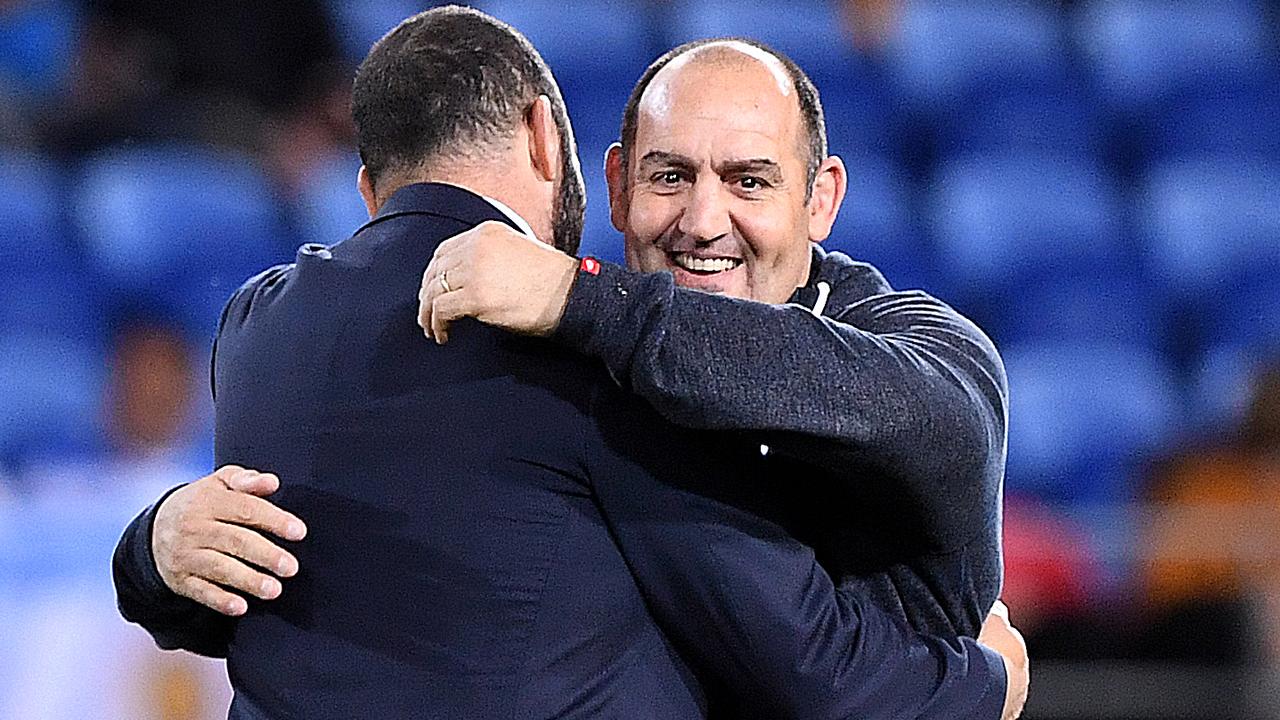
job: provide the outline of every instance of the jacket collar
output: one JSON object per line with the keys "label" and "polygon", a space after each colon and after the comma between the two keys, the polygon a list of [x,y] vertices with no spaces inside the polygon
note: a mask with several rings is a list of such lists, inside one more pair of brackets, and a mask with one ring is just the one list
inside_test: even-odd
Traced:
{"label": "jacket collar", "polygon": [[489,220],[498,220],[517,230],[522,230],[513,219],[485,198],[463,187],[444,183],[416,183],[399,188],[382,206],[375,217],[357,230],[358,234],[373,225],[395,217],[414,214],[430,214],[451,219],[467,225],[476,225]]}

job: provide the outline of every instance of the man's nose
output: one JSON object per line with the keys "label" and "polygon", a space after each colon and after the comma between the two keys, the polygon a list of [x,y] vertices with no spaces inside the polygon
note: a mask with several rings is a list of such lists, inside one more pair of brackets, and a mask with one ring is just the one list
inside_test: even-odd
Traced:
{"label": "man's nose", "polygon": [[728,207],[721,184],[717,182],[700,181],[695,183],[691,193],[687,195],[689,199],[688,204],[684,209],[677,227],[680,232],[687,237],[700,241],[708,241],[728,234],[732,231]]}

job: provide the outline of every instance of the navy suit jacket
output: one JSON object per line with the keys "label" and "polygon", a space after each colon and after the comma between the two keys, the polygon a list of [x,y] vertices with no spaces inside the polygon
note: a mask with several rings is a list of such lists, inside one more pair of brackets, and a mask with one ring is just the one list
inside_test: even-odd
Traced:
{"label": "navy suit jacket", "polygon": [[1006,682],[1001,661],[971,640],[920,637],[861,597],[837,590],[808,549],[769,517],[777,480],[761,474],[759,448],[735,436],[677,429],[619,389],[602,367],[536,339],[513,336],[467,320],[453,328],[447,348],[427,341],[414,321],[422,271],[440,241],[486,220],[510,221],[485,199],[453,185],[424,184],[403,187],[355,237],[331,247],[304,246],[294,264],[271,269],[241,287],[224,312],[214,358],[217,460],[277,473],[283,484],[274,501],[308,521],[310,535],[290,547],[302,569],[276,601],[254,602],[243,618],[226,619],[166,591],[150,558],[150,510],[131,525],[116,554],[116,580],[123,614],[147,627],[161,645],[226,656],[235,695],[233,718],[698,718],[726,692],[742,714],[773,718],[999,717]]}

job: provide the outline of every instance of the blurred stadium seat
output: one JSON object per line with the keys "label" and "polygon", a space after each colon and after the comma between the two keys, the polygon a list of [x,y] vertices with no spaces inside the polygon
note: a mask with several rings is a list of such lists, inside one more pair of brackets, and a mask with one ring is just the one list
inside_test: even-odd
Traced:
{"label": "blurred stadium seat", "polygon": [[1274,60],[1267,36],[1263,4],[1252,0],[1095,0],[1082,4],[1075,29],[1077,40],[1091,63],[1104,94],[1115,107],[1131,114],[1155,110],[1160,102],[1183,92],[1232,84],[1249,77]]}
{"label": "blurred stadium seat", "polygon": [[369,219],[367,210],[357,188],[357,174],[361,164],[358,156],[339,155],[314,163],[303,184],[301,195],[297,200],[294,211],[302,242],[331,245],[349,237]]}
{"label": "blurred stadium seat", "polygon": [[1253,348],[1258,353],[1280,354],[1280,282],[1274,273],[1267,273],[1253,280],[1223,288],[1223,292],[1203,299],[1202,304],[1205,311],[1199,328],[1203,343],[1210,347],[1223,345]]}
{"label": "blurred stadium seat", "polygon": [[0,337],[0,376],[6,379],[0,383],[0,464],[20,465],[31,458],[53,455],[75,455],[99,448],[102,419],[101,412],[105,363],[99,346],[53,335],[5,332]]}
{"label": "blurred stadium seat", "polygon": [[351,64],[358,64],[366,55],[373,44],[403,20],[423,10],[448,3],[425,0],[326,0],[325,4],[327,8],[334,34]]}
{"label": "blurred stadium seat", "polygon": [[297,242],[285,231],[271,187],[256,166],[245,158],[196,146],[169,145],[106,151],[87,160],[75,191],[73,206],[78,227],[90,252],[105,274],[115,302],[130,305],[143,302],[149,310],[164,312],[197,335],[211,338],[220,310],[233,291],[250,276],[271,265],[291,259]]}
{"label": "blurred stadium seat", "polygon": [[622,234],[615,229],[611,222],[607,187],[602,162],[590,163],[583,157],[583,172],[587,198],[587,209],[581,246],[579,252],[579,256],[593,256],[599,259],[621,264],[625,263],[623,240]]}
{"label": "blurred stadium seat", "polygon": [[897,159],[904,134],[898,116],[892,93],[880,73],[870,71],[842,78],[815,79],[827,125],[829,152],[846,158],[878,155],[891,159]]}
{"label": "blurred stadium seat", "polygon": [[1192,429],[1203,437],[1212,438],[1231,433],[1243,420],[1253,393],[1253,382],[1269,361],[1273,362],[1280,352],[1280,339],[1269,348],[1251,341],[1210,345],[1196,358],[1191,369],[1190,402]]}
{"label": "blurred stadium seat", "polygon": [[929,213],[941,259],[965,292],[995,299],[1024,291],[1027,282],[1100,273],[1124,272],[1135,266],[1136,251],[1121,233],[1118,200],[1103,169],[1088,158],[1069,158],[1031,154],[1014,156],[980,155],[957,158],[945,163],[938,172]]}
{"label": "blurred stadium seat", "polygon": [[1166,337],[1168,322],[1158,295],[1143,278],[1127,273],[1115,273],[1066,278],[1029,285],[1013,302],[994,303],[987,308],[990,319],[988,330],[1003,342],[1020,343],[1031,341],[1096,342],[1112,342],[1159,350]]}
{"label": "blurred stadium seat", "polygon": [[859,61],[853,50],[852,37],[846,30],[836,2],[829,0],[800,0],[788,3],[785,9],[785,18],[780,16],[778,3],[767,0],[687,0],[671,4],[669,46],[693,40],[711,37],[742,36],[762,42],[787,55],[819,82],[845,77]]}
{"label": "blurred stadium seat", "polygon": [[80,264],[68,236],[61,172],[52,161],[34,154],[0,151],[0,272],[69,271]]}
{"label": "blurred stadium seat", "polygon": [[1250,158],[1262,156],[1280,160],[1280,73],[1260,69],[1255,77],[1236,85],[1215,87],[1197,95],[1181,98],[1176,108],[1162,115],[1149,129],[1150,155],[1158,161],[1206,156],[1235,156]]}
{"label": "blurred stadium seat", "polygon": [[909,103],[927,112],[954,111],[956,102],[972,97],[990,97],[1032,88],[1060,85],[1070,75],[1064,33],[1055,7],[1050,4],[1013,0],[980,0],[973,2],[953,2],[949,0],[905,0],[898,34],[889,49],[889,60],[896,80]]}
{"label": "blurred stadium seat", "polygon": [[923,245],[911,220],[911,201],[909,180],[896,163],[880,156],[844,156],[849,179],[846,197],[830,237],[823,245],[826,250],[842,252],[856,259],[872,263],[883,272],[893,286],[902,289],[924,288],[937,293],[937,279],[931,272],[934,268],[932,253]]}
{"label": "blurred stadium seat", "polygon": [[946,156],[968,153],[998,154],[1019,153],[1068,156],[1086,159],[1103,157],[1110,130],[1105,114],[1089,93],[1074,84],[1010,93],[956,106],[938,129],[939,154]]}
{"label": "blurred stadium seat", "polygon": [[1148,348],[1121,343],[1100,341],[1082,342],[1009,343],[1002,348],[1011,390],[1008,490],[1031,493],[1049,501],[1075,503],[1130,500],[1129,482],[1145,460],[1175,438],[1181,427],[1182,412],[1176,377],[1162,356]]}
{"label": "blurred stadium seat", "polygon": [[0,286],[0,332],[37,333],[75,339],[89,344],[104,345],[106,321],[101,290],[96,277],[87,272],[14,272],[5,274]]}
{"label": "blurred stadium seat", "polygon": [[584,163],[600,163],[607,145],[618,138],[623,108],[632,87],[647,65],[664,49],[653,32],[649,5],[642,3],[607,0],[578,0],[571,5],[573,22],[565,22],[565,4],[552,0],[484,0],[475,6],[521,30],[546,60],[561,87],[575,130],[576,137]]}
{"label": "blurred stadium seat", "polygon": [[1275,192],[1280,185],[1280,163],[1229,156],[1192,160],[1171,160],[1150,172],[1142,207],[1137,212],[1144,225],[1151,263],[1161,282],[1175,298],[1190,301],[1202,293],[1227,293],[1249,278],[1273,279],[1280,268],[1280,203]]}
{"label": "blurred stadium seat", "polygon": [[47,99],[63,89],[77,49],[83,13],[80,3],[63,0],[38,0],[30,2],[0,4],[0,96],[7,89],[37,101]]}

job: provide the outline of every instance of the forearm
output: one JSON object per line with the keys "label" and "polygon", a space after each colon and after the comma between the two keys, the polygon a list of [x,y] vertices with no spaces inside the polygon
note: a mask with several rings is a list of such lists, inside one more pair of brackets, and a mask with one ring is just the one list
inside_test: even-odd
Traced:
{"label": "forearm", "polygon": [[124,618],[143,627],[162,649],[184,649],[199,654],[214,657],[224,657],[234,624],[234,619],[218,613],[171,591],[158,573],[151,548],[151,534],[156,510],[172,490],[155,504],[136,517],[126,529],[116,548],[112,563],[113,581],[116,589],[118,609]]}
{"label": "forearm", "polygon": [[556,337],[570,348],[602,359],[622,385],[645,399],[668,420],[687,427],[761,432],[761,442],[853,482],[876,476],[898,483],[891,490],[926,505],[930,515],[956,516],[958,498],[975,508],[1003,472],[1005,379],[997,354],[980,331],[944,305],[919,293],[872,296],[843,310],[838,318],[818,317],[798,305],[770,305],[676,288],[666,274],[639,274],[606,264],[598,276],[580,275]]}

